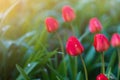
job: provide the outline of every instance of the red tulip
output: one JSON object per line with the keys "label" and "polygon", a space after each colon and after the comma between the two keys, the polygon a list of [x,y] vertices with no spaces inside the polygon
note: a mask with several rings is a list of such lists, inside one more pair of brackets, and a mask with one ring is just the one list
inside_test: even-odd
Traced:
{"label": "red tulip", "polygon": [[96,78],[96,80],[108,80],[108,79],[105,75],[101,73],[102,74],[99,74]]}
{"label": "red tulip", "polygon": [[64,6],[62,9],[62,16],[65,22],[69,22],[75,19],[75,13],[73,9],[69,6]]}
{"label": "red tulip", "polygon": [[51,17],[47,17],[49,18],[46,18],[45,23],[46,23],[46,27],[48,32],[55,32],[58,28],[59,24],[57,20]]}
{"label": "red tulip", "polygon": [[69,55],[74,56],[78,56],[76,55],[82,54],[82,53],[84,50],[84,48],[77,38],[75,36],[71,36],[68,40],[66,44],[66,50]]}
{"label": "red tulip", "polygon": [[116,33],[115,32],[112,36],[111,41],[111,45],[114,47],[116,47],[120,46],[120,34]]}
{"label": "red tulip", "polygon": [[100,31],[102,30],[102,26],[99,20],[95,17],[95,18],[90,19],[89,25],[89,29],[91,33],[101,32]]}
{"label": "red tulip", "polygon": [[94,46],[96,50],[96,51],[101,52],[102,52],[106,51],[109,47],[110,45],[108,39],[102,34],[96,34],[94,37]]}

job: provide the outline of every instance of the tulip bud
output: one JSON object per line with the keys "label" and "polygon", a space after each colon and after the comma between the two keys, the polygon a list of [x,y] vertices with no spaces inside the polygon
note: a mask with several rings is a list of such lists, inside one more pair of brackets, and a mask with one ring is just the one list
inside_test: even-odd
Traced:
{"label": "tulip bud", "polygon": [[108,80],[108,79],[105,75],[101,73],[102,74],[99,74],[96,78],[96,80]]}
{"label": "tulip bud", "polygon": [[120,34],[116,33],[115,32],[112,36],[111,41],[111,45],[114,47],[116,47],[120,46]]}
{"label": "tulip bud", "polygon": [[68,40],[66,44],[66,50],[69,55],[74,56],[78,56],[76,55],[82,54],[82,53],[84,50],[84,48],[77,38],[75,36],[71,36]]}
{"label": "tulip bud", "polygon": [[75,19],[75,13],[73,9],[69,6],[64,6],[62,9],[62,16],[65,22],[69,22]]}
{"label": "tulip bud", "polygon": [[48,32],[55,32],[58,28],[59,24],[57,20],[51,17],[47,17],[49,18],[46,18],[45,23],[46,23],[46,27]]}
{"label": "tulip bud", "polygon": [[101,32],[100,31],[102,30],[102,26],[99,20],[95,17],[95,18],[90,19],[89,25],[89,29],[91,33]]}
{"label": "tulip bud", "polygon": [[102,52],[106,51],[109,47],[110,45],[108,39],[102,34],[96,34],[94,37],[94,48],[97,50],[95,51]]}

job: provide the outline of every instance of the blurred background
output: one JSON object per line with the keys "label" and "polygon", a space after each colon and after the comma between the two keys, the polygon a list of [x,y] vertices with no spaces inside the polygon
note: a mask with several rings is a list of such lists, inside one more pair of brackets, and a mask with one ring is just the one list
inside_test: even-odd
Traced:
{"label": "blurred background", "polygon": [[[44,22],[45,18],[51,16],[55,18],[59,21],[60,27],[59,25],[59,29],[57,32],[62,38],[63,45],[65,46],[66,41],[69,36],[72,35],[71,29],[69,23],[64,22],[61,14],[61,10],[64,5],[70,5],[74,10],[76,14],[76,19],[72,22],[72,26],[74,30],[75,34],[78,38],[83,34],[84,34],[88,26],[90,18],[95,17],[97,17],[101,22],[103,26],[103,30],[102,33],[106,35],[110,41],[112,34],[116,32],[120,33],[120,0],[0,0],[0,80],[15,80],[13,79],[22,80],[27,79],[28,77],[32,80],[32,79],[37,80],[60,80],[64,78],[66,80],[85,80],[84,77],[84,73],[83,68],[79,59],[79,57],[77,57],[78,62],[77,67],[76,66],[74,67],[74,57],[69,58],[69,57],[65,52],[65,57],[63,60],[61,53],[59,42],[55,34],[53,33],[48,33],[46,30]],[[100,67],[101,65],[99,59],[99,54],[96,54],[96,53],[92,45],[93,40],[93,36],[94,35],[90,34],[82,40],[82,43],[86,49],[83,55],[84,58],[87,66],[89,76],[89,80],[95,80],[96,76],[96,75],[100,73]],[[114,79],[117,75],[117,58],[116,49],[115,49],[111,47],[110,48],[105,54],[106,69],[106,73],[110,71],[112,76]],[[67,62],[66,66],[67,70],[67,76],[63,73],[64,71],[62,70],[63,66],[63,62]],[[77,68],[77,70],[75,74],[74,72],[74,68],[76,68]],[[72,65],[72,68],[69,67]]]}

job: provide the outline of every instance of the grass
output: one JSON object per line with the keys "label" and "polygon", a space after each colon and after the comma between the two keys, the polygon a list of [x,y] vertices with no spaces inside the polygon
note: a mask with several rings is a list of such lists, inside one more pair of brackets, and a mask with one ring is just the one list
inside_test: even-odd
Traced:
{"label": "grass", "polygon": [[[64,54],[64,58],[62,58],[62,54],[61,48],[59,44],[59,42],[55,34],[53,33],[48,33],[45,28],[45,24],[44,21],[46,17],[52,16],[58,20],[60,24],[59,29],[58,31],[57,29],[57,33],[61,38],[63,43],[64,49],[65,50],[66,41],[68,37],[72,35],[72,31],[69,23],[65,23],[62,18],[61,13],[61,9],[64,5],[68,5],[72,6],[75,11],[76,15],[76,19],[72,22],[72,26],[76,36],[80,39],[85,49],[84,53],[82,55],[85,61],[87,67],[88,73],[88,79],[91,80],[95,80],[96,76],[100,73],[101,66],[100,59],[100,55],[94,49],[92,45],[93,41],[93,36],[90,32],[88,35],[88,26],[90,18],[95,17],[97,17],[101,22],[103,26],[103,30],[102,33],[103,33],[110,39],[113,33],[117,32],[120,33],[120,22],[119,24],[120,18],[120,12],[119,8],[120,2],[119,0],[105,0],[101,2],[101,0],[81,0],[77,1],[73,0],[47,0],[49,1],[41,0],[36,0],[32,1],[26,0],[22,1],[16,0],[17,1],[10,4],[10,0],[5,0],[8,2],[7,3],[2,0],[0,2],[4,4],[0,6],[0,14],[5,15],[2,17],[0,17],[0,64],[1,62],[0,69],[0,80],[12,80],[16,79],[18,80],[27,79],[25,80],[31,79],[35,80],[39,79],[44,80],[85,80],[84,70],[83,69],[81,60],[80,62],[80,57],[76,57],[72,57],[65,53]],[[109,50],[104,53],[105,61],[105,65],[106,73],[109,73],[110,77],[116,78],[118,69],[117,71],[118,57],[117,59],[115,48],[111,47],[110,46]],[[64,73],[63,68],[64,62],[66,63],[65,68],[66,66],[66,74]],[[74,65],[76,65],[75,60],[74,58],[78,59],[77,60],[77,66]],[[7,7],[5,7],[5,3]],[[77,71],[74,70],[76,69]]]}

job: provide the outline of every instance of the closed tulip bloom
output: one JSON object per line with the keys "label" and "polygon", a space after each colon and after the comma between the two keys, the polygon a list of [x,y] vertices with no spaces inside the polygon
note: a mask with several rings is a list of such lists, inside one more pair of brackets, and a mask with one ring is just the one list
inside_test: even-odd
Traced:
{"label": "closed tulip bloom", "polygon": [[46,27],[48,32],[55,32],[58,28],[59,24],[57,20],[51,17],[47,17],[49,18],[46,18],[45,23],[46,23]]}
{"label": "closed tulip bloom", "polygon": [[108,80],[108,79],[105,75],[101,73],[102,74],[99,74],[96,78],[96,80]]}
{"label": "closed tulip bloom", "polygon": [[64,6],[62,9],[62,16],[65,22],[69,22],[75,19],[75,13],[73,9],[69,6],[67,5],[68,6]]}
{"label": "closed tulip bloom", "polygon": [[69,39],[67,41],[66,46],[66,50],[68,54],[72,56],[76,56],[80,54],[82,54],[82,53],[84,50],[84,48],[77,38],[74,36],[73,36],[69,37]]}
{"label": "closed tulip bloom", "polygon": [[101,32],[100,31],[102,30],[102,26],[99,20],[95,17],[91,19],[90,18],[89,25],[89,29],[91,33]]}
{"label": "closed tulip bloom", "polygon": [[114,47],[116,47],[120,46],[120,34],[116,33],[115,32],[112,36],[111,41],[111,45]]}
{"label": "closed tulip bloom", "polygon": [[109,47],[110,45],[108,39],[106,38],[107,37],[102,34],[96,34],[94,37],[94,48],[97,50],[95,51],[102,52],[106,51]]}

